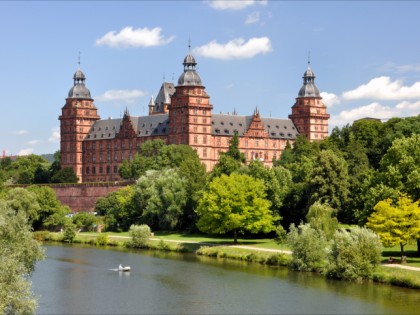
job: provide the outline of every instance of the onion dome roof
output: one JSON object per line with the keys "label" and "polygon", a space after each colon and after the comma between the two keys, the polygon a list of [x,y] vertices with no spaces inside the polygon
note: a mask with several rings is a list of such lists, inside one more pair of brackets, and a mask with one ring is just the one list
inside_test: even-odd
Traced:
{"label": "onion dome roof", "polygon": [[315,76],[313,72],[308,63],[308,67],[303,76],[303,85],[299,91],[298,96],[299,97],[320,97],[320,93],[318,88],[317,87],[314,82],[315,78]]}
{"label": "onion dome roof", "polygon": [[200,77],[196,71],[195,67],[197,63],[196,62],[194,57],[190,54],[188,54],[184,59],[183,66],[184,64],[184,71],[181,75],[178,80],[178,86],[202,86],[202,82]]}
{"label": "onion dome roof", "polygon": [[86,78],[83,72],[79,69],[75,72],[75,73],[73,77],[74,81],[74,86],[70,89],[68,94],[68,98],[84,98],[91,99],[91,95],[89,90],[85,85],[85,80]]}

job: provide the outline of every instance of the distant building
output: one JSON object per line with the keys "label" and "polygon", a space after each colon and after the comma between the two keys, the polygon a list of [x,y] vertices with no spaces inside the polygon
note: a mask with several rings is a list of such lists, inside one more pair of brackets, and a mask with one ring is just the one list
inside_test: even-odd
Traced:
{"label": "distant building", "polygon": [[227,151],[230,140],[236,131],[240,137],[239,148],[245,155],[247,162],[258,159],[268,166],[272,166],[273,159],[278,159],[288,142],[293,143],[297,135],[303,134],[311,141],[323,140],[327,136],[329,115],[314,81],[315,76],[308,64],[307,69],[303,76],[303,83],[289,118],[273,118],[261,117],[257,108],[252,115],[245,116],[237,115],[236,110],[229,114],[214,114],[210,99],[196,69],[196,61],[192,55],[188,53],[183,62],[184,69],[176,85],[164,81],[155,99],[151,98],[149,105],[149,116],[132,117],[126,109],[122,118],[101,120],[89,90],[85,84],[85,75],[79,68],[74,75],[74,85],[69,92],[59,117],[61,133],[61,167],[72,167],[79,178],[81,182],[120,181],[118,170],[123,160],[131,160],[142,143],[152,139],[162,139],[168,144],[186,144],[194,149],[209,172],[218,161],[221,153]]}

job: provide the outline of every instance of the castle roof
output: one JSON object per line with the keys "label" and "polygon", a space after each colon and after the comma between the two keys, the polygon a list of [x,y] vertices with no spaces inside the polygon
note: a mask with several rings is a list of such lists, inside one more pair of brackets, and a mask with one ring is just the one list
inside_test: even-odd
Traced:
{"label": "castle roof", "polygon": [[[224,114],[213,114],[211,119],[212,123],[212,135],[217,136],[225,136],[232,137],[237,130],[239,136],[243,136],[248,129],[254,116],[244,116]],[[169,134],[169,118],[168,114],[155,115],[135,117],[130,117],[131,123],[136,133],[137,137],[166,136]],[[269,137],[275,139],[295,139],[299,133],[290,119],[268,118],[261,117],[261,120]],[[110,139],[114,138],[119,131],[122,123],[122,118],[110,119],[96,121],[88,133],[86,140],[93,140]]]}

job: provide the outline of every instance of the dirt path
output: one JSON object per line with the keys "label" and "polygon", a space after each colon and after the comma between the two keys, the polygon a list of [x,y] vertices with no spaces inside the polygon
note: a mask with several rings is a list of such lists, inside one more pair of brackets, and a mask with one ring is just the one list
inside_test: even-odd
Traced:
{"label": "dirt path", "polygon": [[420,271],[420,267],[416,267],[404,265],[398,264],[382,264],[382,266],[390,267],[395,268],[407,269],[408,270]]}

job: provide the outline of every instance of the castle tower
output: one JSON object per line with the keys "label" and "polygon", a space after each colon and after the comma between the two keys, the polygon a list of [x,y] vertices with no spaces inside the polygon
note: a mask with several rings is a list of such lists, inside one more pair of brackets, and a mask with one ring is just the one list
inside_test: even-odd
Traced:
{"label": "castle tower", "polygon": [[85,75],[80,69],[80,62],[79,67],[73,76],[74,84],[70,90],[65,104],[62,108],[62,115],[59,116],[61,138],[60,142],[61,160],[61,168],[71,167],[79,178],[79,182],[83,182],[83,173],[82,169],[83,163],[83,148],[82,143],[95,121],[101,119],[97,114],[97,109],[94,104],[89,90],[85,85]]}
{"label": "castle tower", "polygon": [[212,111],[213,107],[210,103],[210,98],[207,94],[203,85],[200,77],[195,69],[197,64],[193,56],[189,53],[183,60],[184,71],[179,78],[175,91],[171,98],[171,103],[169,107],[169,137],[168,142],[171,144],[187,144],[196,150],[201,160],[208,167],[213,153],[211,149],[211,125]]}
{"label": "castle tower", "polygon": [[308,60],[308,66],[306,71],[303,76],[303,85],[299,91],[299,93],[295,103],[292,107],[292,114],[288,116],[292,120],[300,134],[306,135],[309,141],[316,141],[321,140],[328,136],[328,120],[331,116],[327,113],[327,109],[323,102],[319,91],[314,82],[316,77],[310,67],[310,63]]}

